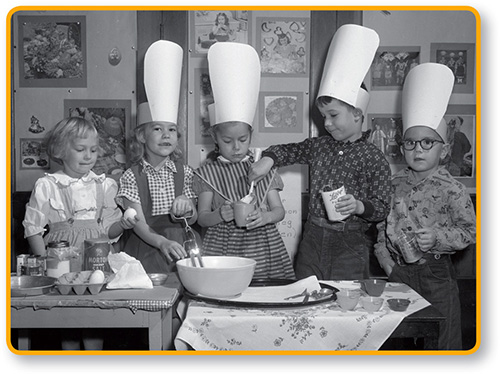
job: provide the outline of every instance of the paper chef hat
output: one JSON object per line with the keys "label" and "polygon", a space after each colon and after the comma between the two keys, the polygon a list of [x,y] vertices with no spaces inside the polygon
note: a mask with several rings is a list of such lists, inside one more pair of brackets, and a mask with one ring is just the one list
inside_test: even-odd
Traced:
{"label": "paper chef hat", "polygon": [[362,110],[365,115],[369,99],[369,93],[360,87],[370,67],[376,52],[379,45],[379,36],[374,30],[361,26],[348,24],[340,27],[336,32],[331,42],[325,63],[322,77],[317,97],[324,96],[329,96],[335,98]]}
{"label": "paper chef hat", "polygon": [[149,103],[148,102],[144,102],[140,104],[139,103],[137,110],[137,126],[139,126],[146,123],[152,122],[151,112],[149,107]]}
{"label": "paper chef hat", "polygon": [[208,57],[210,80],[215,103],[215,124],[232,121],[239,121],[252,125],[257,105],[260,85],[260,60],[258,55],[254,48],[247,44],[227,42],[220,42],[211,46],[208,52]]}
{"label": "paper chef hat", "polygon": [[146,52],[144,62],[144,82],[146,94],[149,104],[152,121],[170,122],[177,124],[182,67],[183,53],[183,49],[178,44],[164,40],[160,40],[153,43]]}
{"label": "paper chef hat", "polygon": [[402,96],[402,110],[403,134],[411,127],[420,126],[430,127],[438,133],[445,142],[447,139],[447,129],[446,122],[443,117],[445,114],[452,91],[454,83],[454,74],[448,67],[442,64],[434,63],[423,63],[411,69],[405,79]]}

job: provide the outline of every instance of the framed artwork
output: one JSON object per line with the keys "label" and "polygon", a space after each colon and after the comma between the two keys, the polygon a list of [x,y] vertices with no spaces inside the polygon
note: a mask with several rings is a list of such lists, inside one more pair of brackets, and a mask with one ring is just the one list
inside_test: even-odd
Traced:
{"label": "framed artwork", "polygon": [[303,92],[261,92],[259,95],[259,105],[260,111],[259,130],[262,132],[287,133],[301,133],[303,129]]}
{"label": "framed artwork", "polygon": [[218,42],[236,42],[250,44],[250,11],[228,11],[220,10],[214,11],[208,10],[190,11],[190,23],[192,39],[191,42],[191,50],[192,56],[204,56],[212,45]]}
{"label": "framed artwork", "polygon": [[93,123],[99,134],[99,155],[96,164],[92,170],[97,174],[104,174],[118,181],[120,177],[127,167],[126,150],[126,140],[129,127],[130,129],[131,107],[131,100],[76,100],[68,99],[64,101],[64,117],[70,116],[75,117],[82,117],[87,119]]}
{"label": "framed artwork", "polygon": [[17,48],[19,55],[19,87],[87,87],[86,40],[86,16],[18,16],[18,44]]}
{"label": "framed artwork", "polygon": [[307,77],[309,66],[309,38],[310,32],[309,19],[305,18],[273,18],[264,17],[256,19],[256,31],[257,35],[256,48],[260,56],[262,76]]}
{"label": "framed artwork", "polygon": [[475,47],[475,43],[431,43],[431,53],[430,57],[432,62],[440,63],[448,66],[453,72],[455,76],[455,82],[453,90],[453,93],[474,93]]}
{"label": "framed artwork", "polygon": [[194,92],[195,122],[195,144],[209,144],[213,143],[209,133],[210,127],[210,121],[208,109],[208,105],[213,103],[214,101],[208,68],[198,68],[194,70],[194,82],[195,88]]}
{"label": "framed artwork", "polygon": [[402,89],[404,81],[409,70],[420,63],[420,47],[379,47],[375,55],[371,68],[371,90],[398,90]]}
{"label": "framed artwork", "polygon": [[369,123],[371,130],[369,141],[379,148],[384,154],[388,162],[391,166],[393,173],[398,171],[406,166],[404,156],[401,152],[400,147],[402,143],[403,132],[402,127],[402,118],[400,114],[368,114]]}
{"label": "framed artwork", "polygon": [[448,128],[447,133],[448,137],[447,141],[450,145],[450,151],[443,163],[452,175],[469,189],[475,189],[476,185],[476,165],[477,161],[476,150],[476,105],[449,105],[445,117]]}
{"label": "framed artwork", "polygon": [[42,138],[20,138],[20,169],[50,169],[50,161]]}

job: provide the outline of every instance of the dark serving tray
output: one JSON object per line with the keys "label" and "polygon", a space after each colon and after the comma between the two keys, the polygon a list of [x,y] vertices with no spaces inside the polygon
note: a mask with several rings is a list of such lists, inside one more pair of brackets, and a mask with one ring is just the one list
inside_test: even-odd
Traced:
{"label": "dark serving tray", "polygon": [[[296,301],[292,300],[288,302],[262,302],[242,301],[209,297],[197,294],[193,294],[186,290],[184,290],[184,294],[191,299],[221,306],[225,306],[247,308],[285,308],[309,306],[329,302],[336,301],[337,297],[336,294],[339,290],[332,286],[319,282],[321,288],[328,288],[335,292],[331,295],[317,300],[310,298],[305,304],[300,298]],[[251,281],[250,287],[259,287],[278,286],[291,284],[296,281],[283,279],[259,279]]]}

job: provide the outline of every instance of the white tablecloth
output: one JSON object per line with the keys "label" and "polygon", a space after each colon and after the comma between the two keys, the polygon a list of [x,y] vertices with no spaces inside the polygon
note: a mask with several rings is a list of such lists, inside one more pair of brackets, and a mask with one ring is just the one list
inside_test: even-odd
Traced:
{"label": "white tablecloth", "polygon": [[[177,350],[193,349],[198,350],[258,350],[262,351],[285,350],[323,351],[350,350],[378,350],[405,317],[426,307],[431,304],[407,286],[399,283],[388,283],[383,295],[384,301],[382,309],[377,312],[368,313],[358,304],[354,311],[342,311],[336,302],[326,302],[321,304],[288,308],[248,308],[224,306],[192,300],[182,302],[178,311],[186,315],[174,342]],[[395,312],[390,310],[386,302],[390,298],[408,298],[412,302],[405,312]],[[339,289],[348,288],[359,288],[359,283],[348,281],[321,281]]]}

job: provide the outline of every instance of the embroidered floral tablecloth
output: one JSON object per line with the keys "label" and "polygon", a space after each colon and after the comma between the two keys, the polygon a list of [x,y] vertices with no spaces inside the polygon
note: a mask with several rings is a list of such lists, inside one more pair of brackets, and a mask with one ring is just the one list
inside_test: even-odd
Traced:
{"label": "embroidered floral tablecloth", "polygon": [[[323,350],[378,350],[405,317],[431,304],[406,285],[398,283],[388,283],[382,296],[385,303],[380,311],[368,313],[359,305],[352,311],[344,311],[333,301],[315,305],[290,308],[248,308],[225,306],[192,300],[183,300],[179,308],[180,314],[185,310],[185,317],[174,342],[177,350],[193,349],[198,350],[236,350],[240,351],[251,350],[269,351],[278,350],[302,350],[306,351]],[[405,312],[395,312],[390,310],[386,301],[390,298],[408,298],[412,302]],[[348,281],[321,281],[339,289],[350,288],[359,288],[359,283]]]}

